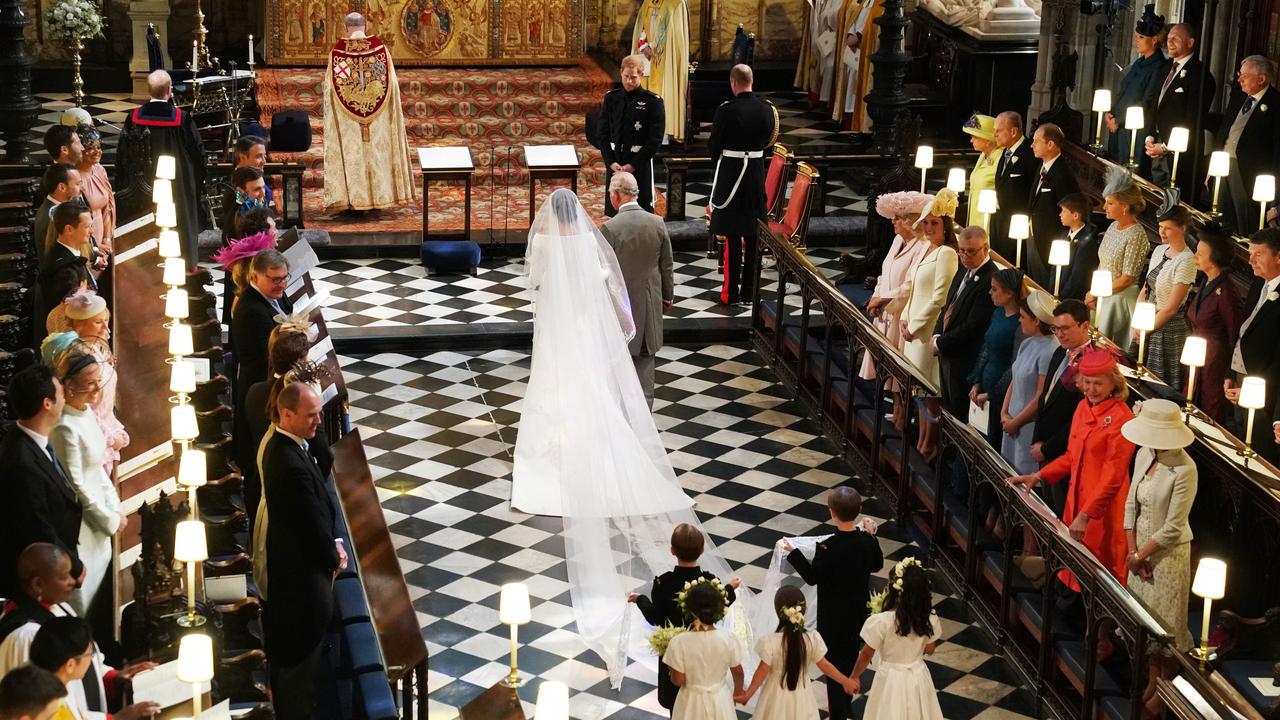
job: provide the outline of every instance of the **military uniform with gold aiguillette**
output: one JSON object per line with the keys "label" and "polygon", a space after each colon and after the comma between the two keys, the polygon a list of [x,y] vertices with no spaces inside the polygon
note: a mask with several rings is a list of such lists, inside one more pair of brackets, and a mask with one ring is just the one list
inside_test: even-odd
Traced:
{"label": "military uniform with gold aiguillette", "polygon": [[767,169],[766,155],[771,153],[779,131],[778,112],[772,104],[749,91],[744,91],[722,104],[716,111],[708,145],[710,155],[717,163],[710,200],[710,233],[724,238],[723,279],[720,301],[724,303],[749,302],[753,293],[752,271],[758,249],[757,224],[766,214],[764,185]]}
{"label": "military uniform with gold aiguillette", "polygon": [[607,187],[614,172],[609,168],[615,162],[621,165],[632,165],[639,190],[638,204],[647,211],[652,212],[654,195],[653,180],[653,157],[661,145],[664,134],[665,114],[664,103],[658,95],[640,86],[631,91],[616,87],[605,95],[602,119],[604,125],[601,149],[606,169],[606,214],[612,216],[617,213],[608,196]]}

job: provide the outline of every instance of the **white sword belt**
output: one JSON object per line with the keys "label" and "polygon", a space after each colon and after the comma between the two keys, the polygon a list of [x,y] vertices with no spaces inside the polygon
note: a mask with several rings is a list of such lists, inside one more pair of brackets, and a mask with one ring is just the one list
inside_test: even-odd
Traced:
{"label": "white sword belt", "polygon": [[[638,152],[644,147],[640,145],[634,145],[629,147],[629,151],[633,153]],[[616,144],[611,142],[609,147],[613,150],[619,150]]]}
{"label": "white sword belt", "polygon": [[[727,206],[732,200],[739,188],[741,181],[745,174],[749,160],[763,157],[764,151],[760,150],[747,151],[726,149],[721,151],[720,158],[718,157],[712,185],[712,196],[707,199],[712,210],[720,210]],[[741,166],[736,180],[728,195],[722,203],[716,204],[713,199],[721,164],[724,158],[741,159]]]}

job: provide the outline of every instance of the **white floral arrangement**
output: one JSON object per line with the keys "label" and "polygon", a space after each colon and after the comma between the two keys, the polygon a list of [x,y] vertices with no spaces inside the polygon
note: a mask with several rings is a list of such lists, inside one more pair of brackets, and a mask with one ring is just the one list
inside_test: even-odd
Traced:
{"label": "white floral arrangement", "polygon": [[708,584],[715,588],[721,596],[722,604],[718,615],[713,618],[712,623],[719,622],[724,616],[730,603],[727,591],[725,587],[718,578],[709,578],[702,577],[685,583],[682,590],[677,594],[676,599],[678,605],[686,617],[691,614],[686,607],[686,598],[689,591],[694,587],[701,584]]}
{"label": "white floral arrangement", "polygon": [[797,631],[803,633],[805,630],[805,607],[804,603],[798,603],[797,605],[785,606],[780,609],[781,617]]}
{"label": "white floral arrangement", "polygon": [[903,589],[902,577],[909,566],[922,567],[920,561],[914,556],[910,556],[898,562],[890,572],[886,588],[869,599],[868,608],[871,614],[876,614],[884,611],[885,602],[892,590],[895,594]]}
{"label": "white floral arrangement", "polygon": [[91,0],[61,0],[50,7],[46,16],[46,24],[48,32],[58,38],[70,41],[87,38],[102,37],[104,24],[102,16],[96,4]]}
{"label": "white floral arrangement", "polygon": [[665,655],[670,642],[675,637],[686,632],[686,628],[682,626],[672,626],[668,624],[655,629],[649,638],[649,645],[653,652],[659,656]]}

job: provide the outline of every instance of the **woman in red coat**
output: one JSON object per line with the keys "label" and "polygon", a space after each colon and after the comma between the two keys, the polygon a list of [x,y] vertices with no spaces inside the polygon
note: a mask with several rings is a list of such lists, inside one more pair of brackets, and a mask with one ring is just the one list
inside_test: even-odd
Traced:
{"label": "woman in red coat", "polygon": [[[1079,385],[1085,396],[1076,409],[1072,419],[1067,451],[1034,474],[1008,478],[1010,483],[1032,487],[1042,480],[1052,483],[1071,478],[1062,521],[1068,524],[1071,536],[1084,544],[1122,585],[1127,579],[1127,542],[1124,529],[1124,507],[1130,481],[1130,463],[1136,448],[1120,432],[1122,426],[1135,416],[1125,402],[1129,390],[1112,354],[1101,350],[1089,350],[1078,363]],[[1080,587],[1071,573],[1063,569],[1057,577],[1077,593]]]}

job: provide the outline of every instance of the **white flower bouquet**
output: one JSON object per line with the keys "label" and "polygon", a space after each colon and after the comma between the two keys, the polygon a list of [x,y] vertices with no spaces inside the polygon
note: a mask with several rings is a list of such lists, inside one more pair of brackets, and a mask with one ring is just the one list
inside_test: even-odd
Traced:
{"label": "white flower bouquet", "polygon": [[96,4],[91,0],[61,0],[51,6],[46,16],[46,26],[49,33],[57,38],[72,42],[76,40],[103,36],[103,18]]}

